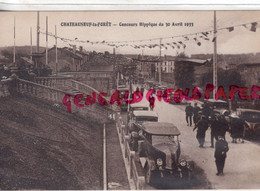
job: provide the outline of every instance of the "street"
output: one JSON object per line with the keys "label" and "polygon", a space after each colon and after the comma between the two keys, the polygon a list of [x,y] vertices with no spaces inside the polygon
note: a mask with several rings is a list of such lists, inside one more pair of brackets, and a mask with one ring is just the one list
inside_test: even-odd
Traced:
{"label": "street", "polygon": [[[215,149],[210,147],[210,127],[206,133],[206,138],[204,148],[199,148],[198,142],[196,138],[196,130],[193,132],[194,125],[191,127],[187,125],[185,118],[185,105],[174,105],[164,102],[163,99],[160,103],[156,98],[154,111],[158,112],[159,118],[159,122],[169,122],[175,124],[179,129],[181,133],[180,137],[181,143],[181,150],[182,154],[187,155],[201,168],[203,169],[208,179],[211,183],[211,187],[214,189],[254,189],[259,188],[260,185],[258,175],[260,172],[260,163],[259,165],[260,155],[259,157],[260,149],[258,145],[249,141],[245,141],[245,143],[231,143],[231,138],[228,132],[226,135],[226,139],[229,145],[229,152],[227,153],[227,157],[224,169],[224,176],[216,176],[216,168],[214,154]],[[146,102],[149,106],[149,102],[144,98],[143,98],[142,102]],[[143,94],[146,95],[146,92]]]}

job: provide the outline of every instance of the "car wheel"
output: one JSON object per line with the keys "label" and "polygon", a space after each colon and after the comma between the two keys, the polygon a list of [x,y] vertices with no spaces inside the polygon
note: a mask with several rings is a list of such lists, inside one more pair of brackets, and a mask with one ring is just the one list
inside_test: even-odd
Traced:
{"label": "car wheel", "polygon": [[145,183],[147,184],[151,184],[151,177],[152,173],[150,168],[148,164],[145,169]]}

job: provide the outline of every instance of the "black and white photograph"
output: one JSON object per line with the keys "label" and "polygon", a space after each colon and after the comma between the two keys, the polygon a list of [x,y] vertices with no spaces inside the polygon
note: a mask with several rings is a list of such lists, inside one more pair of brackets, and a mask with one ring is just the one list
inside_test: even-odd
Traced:
{"label": "black and white photograph", "polygon": [[0,11],[0,190],[149,190],[234,189],[260,189],[260,14],[259,10],[165,10],[55,11],[39,11]]}

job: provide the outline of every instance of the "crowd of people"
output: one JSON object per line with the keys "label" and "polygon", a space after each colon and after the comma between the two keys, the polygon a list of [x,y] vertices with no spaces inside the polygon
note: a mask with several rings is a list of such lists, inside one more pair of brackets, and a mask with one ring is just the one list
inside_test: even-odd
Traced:
{"label": "crowd of people", "polygon": [[[211,133],[210,132],[211,140],[211,148],[215,148],[215,153],[214,155],[217,168],[217,175],[223,175],[223,170],[225,162],[226,157],[226,153],[229,149],[228,144],[225,137],[226,136],[226,132],[230,132],[232,139],[232,143],[237,143],[238,138],[244,144],[244,134],[246,123],[237,116],[233,114],[229,116],[225,113],[216,114],[213,109],[206,102],[201,110],[198,106],[196,102],[193,107],[190,102],[185,109],[187,126],[192,126],[193,122],[195,126],[193,129],[194,132],[197,129],[196,139],[197,138],[200,148],[204,147],[206,132],[210,127]],[[217,141],[214,146],[214,140]]]}

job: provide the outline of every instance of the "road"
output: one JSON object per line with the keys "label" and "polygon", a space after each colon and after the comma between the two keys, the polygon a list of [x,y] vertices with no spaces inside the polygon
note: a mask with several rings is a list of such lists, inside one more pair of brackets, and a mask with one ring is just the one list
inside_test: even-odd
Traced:
{"label": "road", "polygon": [[[163,101],[160,102],[156,99],[154,111],[158,112],[159,118],[159,122],[169,122],[174,124],[178,127],[181,132],[180,141],[181,139],[181,146],[182,154],[188,155],[199,167],[203,169],[208,179],[211,183],[211,188],[216,189],[260,189],[259,173],[260,175],[260,149],[259,145],[249,141],[246,141],[244,144],[240,143],[236,144],[231,142],[230,134],[226,134],[226,138],[229,144],[229,149],[224,170],[224,176],[216,176],[216,168],[214,156],[214,148],[210,148],[210,127],[206,134],[205,147],[200,149],[196,137],[196,131],[193,132],[193,127],[187,126],[185,119],[184,105],[174,105],[167,103]],[[141,102],[146,102],[148,106],[148,101],[144,98]]]}

